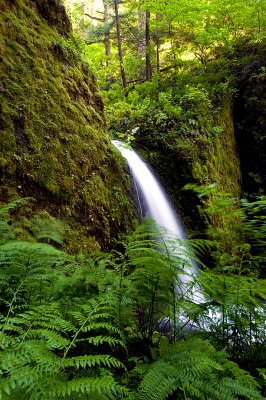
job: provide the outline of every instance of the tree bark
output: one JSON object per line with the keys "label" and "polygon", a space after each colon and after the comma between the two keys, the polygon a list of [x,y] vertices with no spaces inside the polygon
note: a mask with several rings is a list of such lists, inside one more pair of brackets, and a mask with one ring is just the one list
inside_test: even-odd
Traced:
{"label": "tree bark", "polygon": [[146,80],[151,80],[152,76],[152,67],[150,57],[150,11],[148,10],[146,10],[146,14],[145,33],[145,43],[146,61]]}
{"label": "tree bark", "polygon": [[138,26],[140,33],[140,39],[138,45],[138,54],[139,54],[144,58],[146,54],[145,53],[145,40],[146,42],[144,31],[145,33],[146,16],[144,12],[139,9],[138,10]]}
{"label": "tree bark", "polygon": [[[156,45],[156,68],[159,73],[160,67],[160,41],[159,32],[157,28],[155,37]],[[157,12],[156,15],[156,19],[158,22],[159,18]]]}
{"label": "tree bark", "polygon": [[[106,63],[107,67],[108,65],[108,58],[109,58],[111,54],[110,41],[110,33],[108,29],[108,32],[105,33],[104,41],[105,47],[105,54],[107,58]],[[102,0],[104,9],[104,16],[103,21],[106,25],[109,21],[108,8],[108,5],[107,0]]]}
{"label": "tree bark", "polygon": [[114,0],[115,16],[116,25],[117,41],[118,52],[120,67],[120,71],[122,83],[123,88],[126,88],[127,84],[126,85],[126,80],[123,62],[122,45],[121,34],[120,27],[120,23],[118,9],[118,0]]}

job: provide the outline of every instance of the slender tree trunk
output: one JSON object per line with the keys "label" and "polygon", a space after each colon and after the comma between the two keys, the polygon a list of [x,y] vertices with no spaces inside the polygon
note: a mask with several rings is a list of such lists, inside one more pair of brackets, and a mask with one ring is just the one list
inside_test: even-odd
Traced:
{"label": "slender tree trunk", "polygon": [[148,10],[146,10],[146,14],[145,33],[145,42],[146,60],[146,80],[151,80],[152,76],[152,67],[150,57],[150,11]]}
{"label": "slender tree trunk", "polygon": [[[158,72],[160,69],[160,45],[159,32],[160,31],[156,30],[156,34],[155,38],[156,42],[156,68]],[[158,21],[159,18],[157,12],[156,15],[156,20]]]}
{"label": "slender tree trunk", "polygon": [[258,27],[258,33],[262,32],[261,31],[261,26],[260,11],[258,7],[257,9],[257,13]]}
{"label": "slender tree trunk", "polygon": [[145,36],[144,31],[145,33],[145,23],[146,17],[145,13],[142,10],[138,9],[138,27],[140,31],[140,39],[138,45],[138,53],[143,57],[145,57]]}
{"label": "slender tree trunk", "polygon": [[156,68],[158,72],[160,69],[160,47],[158,38],[156,38]]}
{"label": "slender tree trunk", "polygon": [[[108,32],[105,33],[104,41],[105,47],[105,54],[107,58],[106,63],[107,67],[108,65],[108,58],[109,58],[111,54],[110,39],[110,33],[108,29]],[[108,5],[107,0],[102,0],[104,9],[104,18],[103,20],[105,24],[107,24],[109,20],[108,9]]]}
{"label": "slender tree trunk", "polygon": [[123,88],[126,88],[127,84],[126,85],[126,80],[123,62],[122,48],[122,44],[120,27],[120,23],[118,9],[118,0],[114,0],[115,16],[116,25],[117,41],[118,52],[120,67],[120,71]]}

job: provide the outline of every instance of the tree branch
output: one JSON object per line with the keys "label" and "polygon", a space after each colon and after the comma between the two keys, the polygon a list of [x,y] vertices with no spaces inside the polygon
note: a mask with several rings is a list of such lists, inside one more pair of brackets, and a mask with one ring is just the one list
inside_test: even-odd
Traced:
{"label": "tree branch", "polygon": [[96,20],[101,22],[105,22],[104,19],[105,18],[99,18],[91,15],[87,13],[84,13],[84,15],[89,17],[91,19]]}

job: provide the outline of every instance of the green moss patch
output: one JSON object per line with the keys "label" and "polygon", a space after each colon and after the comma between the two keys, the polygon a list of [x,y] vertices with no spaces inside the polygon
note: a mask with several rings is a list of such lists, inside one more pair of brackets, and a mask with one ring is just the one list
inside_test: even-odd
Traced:
{"label": "green moss patch", "polygon": [[[64,39],[57,31],[69,36],[70,32],[69,23],[63,8],[54,1],[21,1],[7,2],[1,5],[0,34],[0,153],[1,201],[4,202],[16,197],[33,196],[37,200],[33,208],[46,209],[55,217],[66,219],[71,229],[80,232],[80,248],[83,243],[106,247],[112,236],[130,225],[131,213],[128,199],[129,181],[124,175],[123,164],[117,152],[113,150],[106,132],[102,101],[92,73],[76,53],[70,39]],[[74,234],[70,234],[66,241],[70,241]]]}

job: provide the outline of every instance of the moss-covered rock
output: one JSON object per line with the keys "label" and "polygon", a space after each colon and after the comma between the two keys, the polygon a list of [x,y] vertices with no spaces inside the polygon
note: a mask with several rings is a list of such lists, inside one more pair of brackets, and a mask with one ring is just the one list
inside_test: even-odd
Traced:
{"label": "moss-covered rock", "polygon": [[152,85],[152,96],[141,98],[139,94],[141,89],[136,93],[142,101],[141,107],[145,112],[144,116],[137,111],[132,112],[131,120],[125,120],[124,127],[120,123],[119,131],[125,134],[130,131],[130,123],[135,130],[135,144],[143,155],[151,164],[159,176],[183,220],[185,225],[192,235],[202,232],[204,227],[203,221],[197,206],[201,204],[196,194],[182,189],[188,184],[207,185],[216,185],[218,192],[225,192],[239,198],[241,191],[241,174],[234,132],[233,115],[233,101],[234,89],[230,82],[230,74],[217,73],[216,68],[224,68],[217,61],[216,64],[203,71],[200,65],[188,73],[175,73],[170,78],[149,83],[148,90]]}
{"label": "moss-covered rock", "polygon": [[[219,106],[217,112],[209,111],[210,121],[209,127],[200,125],[196,120],[190,124],[188,120],[186,133],[176,132],[174,141],[169,138],[164,140],[163,144],[142,152],[144,156],[149,160],[159,175],[172,199],[185,224],[191,235],[197,235],[204,229],[204,223],[198,211],[198,206],[202,204],[196,194],[190,191],[182,190],[187,184],[206,185],[217,185],[217,191],[222,192],[229,193],[234,197],[240,198],[241,188],[241,174],[234,130],[232,105],[232,101],[227,100]],[[221,223],[221,221],[213,221],[213,223]]]}
{"label": "moss-covered rock", "polygon": [[106,133],[102,100],[93,76],[87,64],[78,56],[71,38],[71,28],[63,6],[57,0],[19,0],[7,1],[3,0],[0,5],[0,155],[1,202],[20,197],[31,196],[37,199],[32,209],[45,209],[53,215],[67,221],[70,227],[67,243],[75,250],[71,239],[76,238],[80,249],[86,247],[93,248],[106,247],[112,238],[131,224],[132,213],[128,198],[129,180],[124,171],[124,164],[116,150],[114,150]]}

